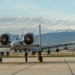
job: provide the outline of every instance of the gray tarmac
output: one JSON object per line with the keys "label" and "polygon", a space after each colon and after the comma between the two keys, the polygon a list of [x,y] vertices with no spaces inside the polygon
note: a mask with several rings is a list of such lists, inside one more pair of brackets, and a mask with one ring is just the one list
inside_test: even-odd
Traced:
{"label": "gray tarmac", "polygon": [[0,75],[75,75],[75,57],[52,57],[48,58],[50,57],[45,57],[44,56],[43,61],[44,62],[40,63],[37,58],[29,58],[28,62],[26,63],[24,60],[24,58],[3,58],[3,63],[0,63]]}

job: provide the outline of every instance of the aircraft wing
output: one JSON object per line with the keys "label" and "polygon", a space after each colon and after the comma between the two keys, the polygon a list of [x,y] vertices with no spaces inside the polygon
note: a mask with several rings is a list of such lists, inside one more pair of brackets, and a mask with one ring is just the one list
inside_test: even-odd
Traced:
{"label": "aircraft wing", "polygon": [[17,45],[16,48],[28,48],[39,47],[39,44],[36,44],[32,45]]}
{"label": "aircraft wing", "polygon": [[57,48],[63,46],[74,45],[75,43],[63,43],[65,44],[61,44],[49,45],[41,46],[42,49],[54,48],[57,47]]}
{"label": "aircraft wing", "polygon": [[[18,45],[12,47],[16,48],[26,48],[35,47],[39,47],[39,44],[36,44],[32,45]],[[13,46],[10,45],[0,45],[0,48],[10,48]]]}
{"label": "aircraft wing", "polygon": [[[75,43],[66,43],[62,44],[58,44],[52,45],[47,45],[41,46],[41,48],[42,49],[55,48],[56,46],[56,48],[64,46],[73,45],[75,44]],[[40,46],[39,44],[34,44],[32,45],[17,45],[13,47],[14,48],[18,49],[29,48],[39,48]],[[0,45],[0,48],[13,48],[10,46],[12,45]]]}

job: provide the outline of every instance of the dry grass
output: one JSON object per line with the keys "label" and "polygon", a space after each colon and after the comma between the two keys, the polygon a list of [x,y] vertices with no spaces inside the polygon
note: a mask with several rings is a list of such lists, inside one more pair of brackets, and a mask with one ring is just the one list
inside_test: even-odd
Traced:
{"label": "dry grass", "polygon": [[[60,51],[59,53],[53,52],[50,53],[52,54],[48,54],[44,52],[42,52],[42,56],[45,57],[75,57],[75,52],[70,52],[72,51],[63,50],[65,51]],[[15,54],[10,54],[10,56],[9,57],[5,56],[3,57],[6,58],[24,58],[24,53],[13,53]],[[28,57],[37,57],[38,56],[37,52],[34,56],[30,53],[29,52]]]}

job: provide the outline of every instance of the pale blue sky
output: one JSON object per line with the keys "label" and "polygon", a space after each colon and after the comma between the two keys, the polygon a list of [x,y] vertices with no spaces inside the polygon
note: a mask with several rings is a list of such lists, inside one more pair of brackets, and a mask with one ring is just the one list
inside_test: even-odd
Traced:
{"label": "pale blue sky", "polygon": [[54,32],[58,31],[69,30],[75,30],[75,0],[0,0],[0,34],[2,34],[4,32],[11,32],[17,34],[15,33],[20,33],[18,32],[21,28],[25,28],[24,27],[28,29],[31,33],[32,31],[35,32],[37,35],[38,31],[38,25],[40,24],[42,27],[42,33]]}
{"label": "pale blue sky", "polygon": [[44,17],[45,17],[57,19],[70,19],[74,20],[75,18],[75,0],[0,0],[0,15],[1,17],[12,16],[19,16],[34,17],[41,17],[39,16]]}

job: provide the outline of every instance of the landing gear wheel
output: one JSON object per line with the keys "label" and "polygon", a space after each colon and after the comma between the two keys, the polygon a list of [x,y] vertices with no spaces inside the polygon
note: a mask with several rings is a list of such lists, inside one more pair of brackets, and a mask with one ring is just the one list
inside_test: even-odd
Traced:
{"label": "landing gear wheel", "polygon": [[0,56],[0,63],[2,63],[2,58]]}
{"label": "landing gear wheel", "polygon": [[39,58],[40,63],[41,62],[43,62],[43,59],[41,55]]}
{"label": "landing gear wheel", "polygon": [[41,51],[39,51],[38,54],[38,60],[41,62],[43,62],[43,57],[41,55]]}

